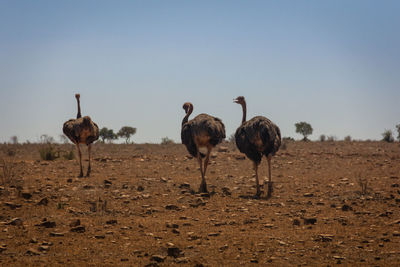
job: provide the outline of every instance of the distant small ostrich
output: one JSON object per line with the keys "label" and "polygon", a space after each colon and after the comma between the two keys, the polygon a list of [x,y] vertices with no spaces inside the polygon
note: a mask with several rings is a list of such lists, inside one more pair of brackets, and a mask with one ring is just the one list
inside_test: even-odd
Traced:
{"label": "distant small ostrich", "polygon": [[[256,197],[260,197],[261,193],[258,176],[258,167],[264,154],[267,158],[268,164],[268,186],[267,199],[271,196],[273,188],[272,189],[271,166],[271,158],[278,151],[281,144],[281,136],[280,129],[275,124],[265,117],[261,116],[257,116],[246,122],[246,114],[247,112],[245,99],[242,95],[233,100],[242,106],[243,112],[242,122],[236,131],[235,136],[236,144],[239,150],[252,160],[254,164],[256,179],[256,186],[257,190]],[[263,188],[265,184],[265,180],[263,178]]]}
{"label": "distant small ostrich", "polygon": [[[183,144],[185,145],[188,151],[193,157],[197,157],[200,167],[202,179],[199,190],[199,192],[207,192],[207,188],[205,176],[211,150],[225,138],[225,126],[219,118],[213,117],[207,114],[200,114],[188,122],[189,115],[193,112],[193,104],[188,102],[183,104],[183,109],[185,110],[186,114],[182,121],[181,139]],[[207,154],[205,155],[198,150],[202,147],[207,148]],[[203,168],[202,159],[205,156],[204,166]]]}
{"label": "distant small ostrich", "polygon": [[87,173],[86,177],[90,177],[91,167],[91,144],[99,138],[99,129],[96,123],[93,122],[89,116],[81,117],[80,100],[80,94],[76,94],[75,97],[77,101],[78,107],[77,119],[71,119],[65,122],[63,126],[63,132],[76,146],[78,150],[79,156],[80,169],[80,173],[79,177],[83,177],[82,156],[79,144],[86,144],[88,147],[88,153],[89,161]]}

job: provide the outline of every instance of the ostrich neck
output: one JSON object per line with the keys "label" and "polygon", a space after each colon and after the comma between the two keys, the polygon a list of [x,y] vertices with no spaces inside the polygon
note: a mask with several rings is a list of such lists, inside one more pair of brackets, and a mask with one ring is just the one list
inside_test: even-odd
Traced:
{"label": "ostrich neck", "polygon": [[188,119],[191,114],[193,110],[193,108],[191,105],[188,111],[182,121],[182,126],[189,121],[188,120]]}
{"label": "ostrich neck", "polygon": [[81,114],[80,101],[78,98],[77,101],[78,109],[77,118],[81,118]]}
{"label": "ostrich neck", "polygon": [[242,119],[242,125],[246,120],[246,115],[247,111],[246,104],[245,101],[242,105],[243,114]]}

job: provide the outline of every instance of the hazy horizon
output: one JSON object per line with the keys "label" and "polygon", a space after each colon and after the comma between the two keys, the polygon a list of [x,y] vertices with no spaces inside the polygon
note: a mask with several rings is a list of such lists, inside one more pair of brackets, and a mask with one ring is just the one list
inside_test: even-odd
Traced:
{"label": "hazy horizon", "polygon": [[197,114],[205,113],[221,118],[226,127],[227,139],[241,123],[242,109],[231,100],[240,95],[246,96],[248,120],[257,115],[266,116],[279,126],[284,137],[302,138],[295,131],[295,122],[306,121],[315,129],[309,139],[316,140],[322,134],[342,139],[349,134],[354,139],[380,140],[385,129],[395,130],[395,125],[400,123],[400,35],[398,30],[400,25],[400,2],[396,1],[184,1],[16,1],[0,0],[0,113],[0,143],[9,142],[11,136],[16,135],[20,142],[39,140],[42,134],[52,135],[58,142],[65,121],[76,116],[77,109],[74,94],[81,93],[82,115],[88,115],[101,127],[111,128],[116,132],[123,126],[137,127],[137,133],[130,139],[136,143],[159,143],[164,136],[179,142],[184,102],[192,102],[194,106],[193,119]]}

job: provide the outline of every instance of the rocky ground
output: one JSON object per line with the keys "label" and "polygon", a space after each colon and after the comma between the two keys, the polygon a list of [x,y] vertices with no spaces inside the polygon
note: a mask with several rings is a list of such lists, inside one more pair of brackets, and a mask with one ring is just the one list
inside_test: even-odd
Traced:
{"label": "rocky ground", "polygon": [[[78,161],[60,158],[52,161],[41,160],[38,152],[42,145],[0,145],[0,211],[0,266],[80,265],[181,266],[262,265],[267,266],[316,265],[321,266],[341,264],[354,266],[363,265],[383,266],[398,265],[400,261],[400,149],[399,143],[367,142],[289,142],[273,158],[274,191],[271,199],[254,199],[255,181],[252,163],[229,144],[224,144],[214,150],[207,175],[210,194],[196,194],[201,179],[197,161],[190,158],[183,145],[112,145],[96,144],[93,149],[92,174],[91,178],[78,178]],[[64,151],[74,149],[73,145],[57,145],[54,149]],[[261,177],[266,177],[267,165],[264,158],[260,170]]]}

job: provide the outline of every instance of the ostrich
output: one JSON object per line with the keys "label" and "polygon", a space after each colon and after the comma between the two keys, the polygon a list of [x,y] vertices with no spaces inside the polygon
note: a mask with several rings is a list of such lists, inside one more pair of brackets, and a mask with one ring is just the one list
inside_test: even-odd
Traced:
{"label": "ostrich", "polygon": [[[205,176],[211,150],[225,138],[225,126],[219,118],[213,117],[207,114],[200,114],[188,122],[189,115],[193,112],[193,104],[188,102],[183,105],[186,114],[182,121],[181,139],[183,144],[185,145],[188,151],[192,156],[197,158],[199,163],[202,179],[199,190],[199,192],[207,193],[207,188]],[[200,147],[204,147],[208,150],[206,155],[199,151]],[[204,165],[203,167],[202,160],[205,156]]]}
{"label": "ostrich", "polygon": [[[246,122],[246,102],[244,96],[240,96],[233,100],[242,106],[243,112],[242,123],[237,129],[235,135],[236,144],[240,152],[244,153],[247,157],[253,161],[256,178],[256,186],[257,190],[256,197],[260,197],[261,193],[258,176],[258,167],[264,154],[266,156],[268,164],[268,189],[267,198],[271,197],[272,191],[271,168],[271,158],[278,151],[281,144],[281,136],[280,129],[275,124],[265,117],[261,116],[257,116]],[[263,178],[263,189],[266,181]]]}
{"label": "ostrich", "polygon": [[63,126],[63,132],[76,146],[78,150],[80,167],[80,173],[79,177],[83,177],[82,156],[79,144],[86,144],[88,147],[88,152],[89,162],[86,176],[88,177],[90,176],[91,168],[90,160],[91,158],[91,144],[99,138],[99,129],[96,123],[93,122],[89,116],[81,117],[80,100],[80,94],[76,94],[75,97],[77,101],[78,108],[77,119],[71,119],[65,122]]}

